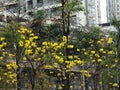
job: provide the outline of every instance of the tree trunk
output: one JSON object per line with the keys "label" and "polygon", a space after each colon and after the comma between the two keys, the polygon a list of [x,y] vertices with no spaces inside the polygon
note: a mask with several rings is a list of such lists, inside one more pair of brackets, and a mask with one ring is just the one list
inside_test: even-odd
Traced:
{"label": "tree trunk", "polygon": [[70,82],[69,77],[69,73],[65,73],[67,74],[64,76],[66,76],[66,80],[63,80],[63,85],[64,83],[63,90],[70,90]]}
{"label": "tree trunk", "polygon": [[21,90],[21,84],[20,71],[20,67],[18,65],[17,71],[16,75],[17,73],[17,90]]}

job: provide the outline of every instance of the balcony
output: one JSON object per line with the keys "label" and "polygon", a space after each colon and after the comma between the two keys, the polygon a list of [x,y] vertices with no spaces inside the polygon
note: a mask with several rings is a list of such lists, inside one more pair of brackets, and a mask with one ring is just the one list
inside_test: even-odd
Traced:
{"label": "balcony", "polygon": [[38,8],[43,6],[43,3],[37,3],[36,7],[37,5],[37,9]]}
{"label": "balcony", "polygon": [[45,0],[44,5],[52,5],[61,3],[61,1],[59,0]]}

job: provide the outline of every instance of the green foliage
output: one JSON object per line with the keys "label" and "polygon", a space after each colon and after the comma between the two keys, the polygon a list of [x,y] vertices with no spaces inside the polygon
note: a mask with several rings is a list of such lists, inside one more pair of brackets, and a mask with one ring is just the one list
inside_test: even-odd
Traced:
{"label": "green foliage", "polygon": [[113,18],[112,23],[112,25],[114,25],[118,31],[119,33],[120,31],[120,22],[117,18]]}
{"label": "green foliage", "polygon": [[43,10],[38,10],[36,14],[35,15],[37,19],[42,20],[45,18],[45,11]]}
{"label": "green foliage", "polygon": [[66,0],[65,7],[66,12],[67,11],[74,12],[79,11],[83,11],[84,9],[82,5],[83,4],[81,0],[68,0],[67,2]]}

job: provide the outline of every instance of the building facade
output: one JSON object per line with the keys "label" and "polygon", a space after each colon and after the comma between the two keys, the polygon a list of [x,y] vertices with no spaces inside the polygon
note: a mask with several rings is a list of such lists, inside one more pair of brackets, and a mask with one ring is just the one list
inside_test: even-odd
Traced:
{"label": "building facade", "polygon": [[106,23],[107,22],[107,18],[106,11],[107,10],[106,7],[106,2],[107,4],[106,0],[85,0],[85,8],[87,11],[86,20],[88,25],[91,26],[98,26],[99,24]]}
{"label": "building facade", "polygon": [[85,5],[86,3],[85,8],[87,10],[86,21],[87,19],[87,24],[90,25],[97,25],[98,23],[98,19],[99,21],[98,17],[98,13],[99,15],[98,10],[99,9],[98,5],[99,7],[98,3],[99,5],[98,0],[85,0]]}
{"label": "building facade", "polygon": [[[12,0],[0,0],[0,6],[1,4],[0,13],[0,17],[3,17],[4,15],[4,18],[0,18],[5,21],[6,21],[9,16],[18,16],[24,18],[31,19],[31,17],[27,14],[30,12],[37,12],[39,10],[43,10],[47,13],[46,16],[46,23],[52,23],[53,19],[53,17],[56,19],[60,19],[62,13],[60,7],[62,6],[61,1],[62,0],[19,0],[19,2],[15,2],[14,0],[10,1]],[[103,0],[82,0],[83,6],[85,9],[85,11],[79,11],[75,13],[72,14],[72,18],[71,22],[72,26],[79,27],[81,25],[86,26],[86,25],[90,26],[94,26],[98,25],[102,23],[104,23],[104,21],[102,20],[105,15],[103,17],[103,12],[105,11],[102,11],[101,7],[103,7],[103,5],[101,3]],[[113,10],[112,6],[110,5],[112,5],[116,6],[115,5],[111,3],[115,3],[114,1],[118,2],[116,1],[118,0],[108,0],[107,3],[108,3],[107,5],[107,9],[109,9],[109,12],[115,11],[116,10]],[[110,18],[111,18],[113,14],[114,13],[107,14],[109,19]],[[115,15],[116,14],[120,14],[116,11]],[[106,10],[106,8],[104,5],[104,10]],[[4,9],[2,6],[4,3]],[[111,8],[108,8],[108,4],[109,6]],[[19,7],[16,6],[20,5],[19,6]],[[104,0],[105,1],[107,0]]]}
{"label": "building facade", "polygon": [[54,18],[53,17],[57,19],[59,19],[61,15],[61,12],[59,8],[60,7],[62,6],[61,1],[62,0],[21,0],[14,2],[16,1],[7,0],[3,1],[5,0],[1,0],[0,3],[1,3],[0,6],[1,4],[0,11],[0,15],[2,16],[1,20],[3,21],[7,21],[7,17],[17,17],[27,19],[32,19],[32,17],[30,17],[29,13],[33,12],[35,13],[39,10],[44,10],[46,13],[46,23],[51,23],[52,20],[50,20]]}
{"label": "building facade", "polygon": [[112,18],[113,19],[115,17],[119,19],[120,19],[120,0],[107,0],[107,21],[110,22]]}

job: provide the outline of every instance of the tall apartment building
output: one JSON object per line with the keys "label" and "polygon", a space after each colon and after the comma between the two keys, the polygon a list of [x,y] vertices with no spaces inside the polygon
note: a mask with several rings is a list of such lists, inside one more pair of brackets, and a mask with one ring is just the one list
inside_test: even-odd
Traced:
{"label": "tall apartment building", "polygon": [[105,23],[107,22],[106,9],[106,2],[107,4],[106,0],[85,0],[86,5],[85,8],[87,10],[88,14],[86,16],[87,21],[86,19],[87,23],[87,24],[91,26],[91,25],[95,25],[95,26],[100,24]]}
{"label": "tall apartment building", "polygon": [[[62,0],[19,0],[19,2],[12,2],[15,0],[10,1],[12,0],[0,0],[1,6],[0,10],[1,8],[0,14],[2,17],[1,19],[4,21],[8,21],[8,17],[13,16],[14,18],[14,15],[24,18],[29,18],[28,12],[33,12],[31,11],[35,12],[39,10],[43,10],[47,13],[46,16],[46,23],[52,23],[53,16],[56,19],[60,19],[60,18],[62,14],[60,7],[62,6],[61,1]],[[75,13],[72,14],[72,25],[75,26],[79,26],[80,22],[83,25],[87,24],[86,23],[86,19],[84,13],[85,12],[80,12],[82,11]],[[19,5],[21,7],[16,7]],[[83,3],[84,4],[85,4],[84,0]],[[18,15],[19,14],[21,15]]]}
{"label": "tall apartment building", "polygon": [[[60,18],[61,13],[59,9],[60,6],[61,8],[61,4],[60,1],[62,0],[21,0],[17,1],[11,0],[0,0],[0,20],[3,21],[8,21],[8,17],[10,19],[10,17],[20,17],[18,18],[28,19],[32,19],[29,14],[29,12],[37,12],[39,10],[43,10],[43,9],[45,10],[47,14],[46,15],[47,19],[49,19],[55,16],[57,16],[54,18],[58,18],[56,19]],[[14,18],[11,18],[12,19]]]}
{"label": "tall apartment building", "polygon": [[110,22],[112,18],[116,17],[116,18],[120,19],[120,0],[107,0],[107,21]]}
{"label": "tall apartment building", "polygon": [[86,21],[87,19],[87,24],[90,25],[97,25],[98,23],[99,18],[98,20],[98,13],[99,15],[98,10],[99,7],[97,6],[99,6],[98,3],[99,5],[98,0],[85,0],[85,9],[87,10]]}
{"label": "tall apartment building", "polygon": [[[30,19],[30,16],[27,14],[32,11],[34,11],[35,12],[39,10],[45,10],[47,14],[46,15],[46,19],[47,17],[46,23],[52,23],[52,18],[54,17],[56,19],[60,19],[61,15],[61,11],[60,7],[62,6],[61,1],[62,0],[19,0],[19,2],[14,2],[14,0],[0,0],[0,6],[1,4],[0,11],[0,20],[3,19],[1,20],[5,20],[11,17],[8,16],[13,16],[13,12],[17,17],[17,15],[22,18],[26,18]],[[88,13],[84,14],[84,11],[80,11],[72,14],[72,25],[76,27],[80,25],[81,23],[84,27],[85,25],[92,26],[97,25],[103,23],[102,20],[103,16],[102,18],[101,3],[101,1],[104,1],[102,0],[82,0],[83,4],[83,6],[87,12]],[[19,5],[20,5],[20,7],[16,7]],[[4,5],[4,8],[1,6]],[[4,15],[4,19],[2,18]],[[112,1],[114,1],[114,0],[110,0]],[[19,13],[20,15],[17,14]],[[109,0],[107,0],[109,1],[111,1]]]}

